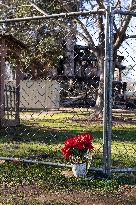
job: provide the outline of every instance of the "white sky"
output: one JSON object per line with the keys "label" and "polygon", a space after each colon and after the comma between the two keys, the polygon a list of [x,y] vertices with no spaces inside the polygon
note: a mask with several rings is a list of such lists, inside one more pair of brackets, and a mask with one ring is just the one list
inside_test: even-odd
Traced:
{"label": "white sky", "polygon": [[[118,54],[120,55],[122,54],[125,58],[123,64],[123,65],[128,66],[130,65],[133,66],[133,70],[128,76],[132,78],[132,80],[136,82],[136,38],[130,38],[126,40],[122,45],[119,50]],[[129,27],[127,31],[127,35],[136,35],[136,17],[133,17],[129,25]]]}

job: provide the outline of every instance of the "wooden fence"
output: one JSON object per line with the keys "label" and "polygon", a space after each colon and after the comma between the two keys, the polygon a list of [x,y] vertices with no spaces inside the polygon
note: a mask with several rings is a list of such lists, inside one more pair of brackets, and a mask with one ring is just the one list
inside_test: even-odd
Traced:
{"label": "wooden fence", "polygon": [[16,105],[16,88],[13,86],[6,84],[5,83],[4,92],[4,106],[5,118],[8,119],[15,119]]}

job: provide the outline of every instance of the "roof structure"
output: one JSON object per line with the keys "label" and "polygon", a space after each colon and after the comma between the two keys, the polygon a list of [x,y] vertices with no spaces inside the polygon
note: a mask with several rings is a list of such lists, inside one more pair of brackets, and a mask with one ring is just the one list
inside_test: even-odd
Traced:
{"label": "roof structure", "polygon": [[21,41],[14,37],[12,34],[6,33],[2,34],[4,33],[0,33],[0,38],[3,38],[8,40],[9,41],[14,43],[15,45],[16,46],[21,48],[22,49],[27,49],[27,45],[25,44]]}

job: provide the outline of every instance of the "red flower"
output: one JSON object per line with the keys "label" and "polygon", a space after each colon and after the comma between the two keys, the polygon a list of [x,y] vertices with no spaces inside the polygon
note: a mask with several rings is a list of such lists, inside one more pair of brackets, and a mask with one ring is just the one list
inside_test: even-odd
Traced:
{"label": "red flower", "polygon": [[86,144],[86,148],[89,150],[93,150],[94,147],[93,146],[91,142]]}
{"label": "red flower", "polygon": [[62,149],[62,153],[66,159],[69,159],[70,156],[83,158],[87,151],[88,149],[89,151],[93,150],[92,139],[93,139],[92,135],[91,135],[87,133],[80,135],[66,139],[64,143],[65,145]]}
{"label": "red flower", "polygon": [[93,136],[89,134],[85,133],[86,134],[81,135],[81,139],[84,141],[91,141],[93,138]]}
{"label": "red flower", "polygon": [[68,146],[72,146],[73,142],[73,138],[71,137],[65,140],[65,145]]}
{"label": "red flower", "polygon": [[82,150],[84,149],[84,146],[82,142],[79,142],[76,146],[77,149]]}
{"label": "red flower", "polygon": [[62,148],[62,154],[66,157],[64,158],[68,159],[72,153],[70,149],[71,148],[69,148],[65,146],[65,147]]}

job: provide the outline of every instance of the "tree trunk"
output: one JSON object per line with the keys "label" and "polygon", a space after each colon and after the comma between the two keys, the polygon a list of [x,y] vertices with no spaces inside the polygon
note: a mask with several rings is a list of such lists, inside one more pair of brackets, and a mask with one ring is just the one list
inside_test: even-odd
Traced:
{"label": "tree trunk", "polygon": [[99,75],[100,77],[98,89],[96,103],[96,116],[100,118],[102,118],[103,114],[104,98],[103,100],[104,94],[104,57],[102,53],[101,55],[100,55],[97,57],[98,61]]}
{"label": "tree trunk", "polygon": [[64,69],[64,75],[68,77],[70,77],[74,76],[74,52],[75,40],[70,36],[69,35],[66,39],[66,47],[65,54]]}
{"label": "tree trunk", "polygon": [[74,48],[76,44],[76,36],[77,24],[72,21],[68,22],[70,23],[69,28],[67,30],[67,36],[65,37],[66,43],[65,57],[64,66],[64,75],[68,77],[70,77],[74,76]]}

